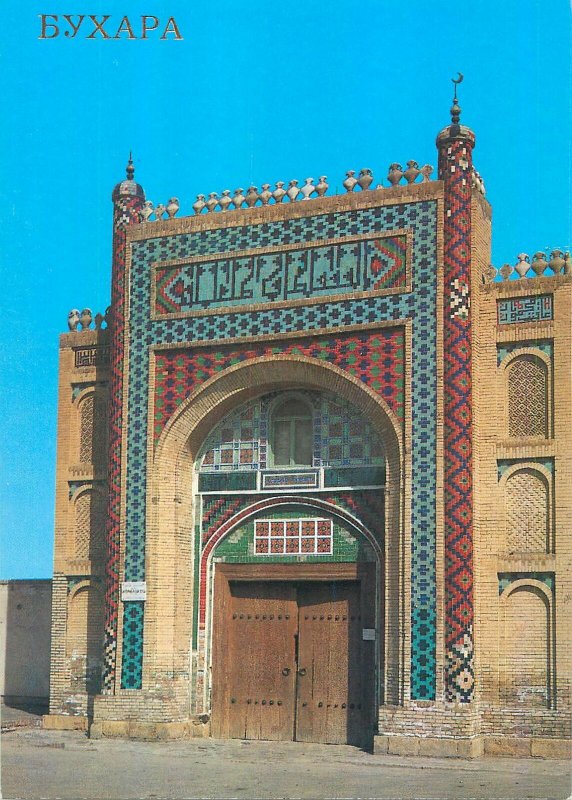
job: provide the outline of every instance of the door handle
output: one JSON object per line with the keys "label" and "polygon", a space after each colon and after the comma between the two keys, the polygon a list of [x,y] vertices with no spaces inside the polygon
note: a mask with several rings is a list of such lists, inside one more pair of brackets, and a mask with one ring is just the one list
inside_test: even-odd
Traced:
{"label": "door handle", "polygon": [[290,668],[285,667],[285,668],[282,669],[282,675],[287,676],[289,675],[291,671]]}
{"label": "door handle", "polygon": [[306,669],[304,668],[300,668],[302,669],[298,669],[297,674],[302,677],[306,675]]}

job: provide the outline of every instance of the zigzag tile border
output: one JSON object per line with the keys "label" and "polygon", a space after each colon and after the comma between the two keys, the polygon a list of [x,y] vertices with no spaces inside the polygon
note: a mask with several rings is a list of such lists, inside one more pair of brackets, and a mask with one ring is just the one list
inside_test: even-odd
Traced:
{"label": "zigzag tile border", "polygon": [[473,700],[475,680],[473,654],[473,539],[472,458],[471,303],[470,269],[471,265],[471,179],[473,138],[459,134],[440,143],[439,176],[445,182],[444,321],[444,452],[445,582],[445,696],[447,700],[465,703]]}

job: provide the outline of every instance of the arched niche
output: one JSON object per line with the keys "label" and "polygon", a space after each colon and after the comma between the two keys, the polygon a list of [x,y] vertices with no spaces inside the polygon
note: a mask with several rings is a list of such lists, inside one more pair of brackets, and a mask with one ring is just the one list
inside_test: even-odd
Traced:
{"label": "arched niche", "polygon": [[544,553],[552,551],[552,475],[542,464],[522,462],[507,469],[500,482],[500,487],[504,497],[505,521],[506,527],[504,549],[509,553]]}
{"label": "arched niche", "polygon": [[71,686],[78,691],[97,692],[99,688],[103,654],[103,631],[104,599],[101,587],[89,580],[82,580],[69,592],[67,607],[66,650]]}
{"label": "arched niche", "polygon": [[383,440],[387,461],[387,476],[385,518],[385,624],[386,636],[385,647],[384,697],[386,702],[396,703],[402,700],[404,657],[399,621],[404,618],[402,574],[404,563],[403,483],[404,461],[400,423],[381,397],[358,380],[334,366],[312,358],[300,356],[277,356],[270,358],[253,359],[233,366],[206,381],[185,400],[167,423],[158,443],[149,473],[146,554],[147,593],[143,671],[143,685],[166,674],[180,678],[181,685],[188,685],[192,650],[197,650],[202,643],[192,640],[192,593],[207,590],[200,586],[197,572],[198,554],[194,552],[193,468],[203,442],[214,427],[234,408],[252,398],[278,390],[308,389],[331,392],[349,401],[369,420]]}
{"label": "arched niche", "polygon": [[499,599],[500,613],[500,657],[499,692],[501,704],[509,707],[526,708],[549,708],[553,706],[555,694],[554,678],[553,627],[553,599],[549,587],[541,581],[531,577],[518,579],[510,583],[501,594]]}

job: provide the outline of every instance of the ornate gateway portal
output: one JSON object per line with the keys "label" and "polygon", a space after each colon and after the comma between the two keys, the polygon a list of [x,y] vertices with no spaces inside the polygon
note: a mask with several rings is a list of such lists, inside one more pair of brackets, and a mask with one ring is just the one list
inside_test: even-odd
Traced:
{"label": "ornate gateway portal", "polygon": [[[212,735],[250,738],[363,743],[371,742],[378,692],[378,648],[385,621],[376,615],[376,584],[382,577],[386,460],[382,440],[365,417],[348,402],[327,392],[287,391],[268,393],[228,414],[209,435],[197,461],[197,507],[201,509],[201,535],[196,547],[202,550],[200,573],[206,589],[204,600],[199,593],[196,641],[205,643],[197,652],[198,675],[213,676],[196,695],[197,711],[212,712]],[[360,517],[369,520],[369,530]]]}
{"label": "ornate gateway portal", "polygon": [[[348,743],[374,747],[381,752],[477,756],[495,735],[566,738],[569,681],[564,604],[569,597],[570,549],[563,522],[570,495],[564,441],[572,428],[568,406],[553,415],[559,397],[569,398],[570,341],[559,334],[570,329],[570,259],[534,257],[535,279],[495,281],[489,265],[490,209],[472,164],[474,133],[460,124],[455,102],[452,123],[438,135],[438,180],[429,167],[391,165],[388,186],[373,187],[371,170],[345,176],[343,195],[327,196],[327,181],[248,191],[196,200],[193,216],[178,217],[178,200],[154,207],[134,179],[133,164],[113,191],[114,219],[112,305],[107,316],[73,311],[61,343],[57,517],[53,607],[51,713],[45,724],[86,727],[92,736],[176,737],[190,735]],[[522,256],[516,271],[523,276],[531,264]],[[482,613],[475,617],[475,591]]]}

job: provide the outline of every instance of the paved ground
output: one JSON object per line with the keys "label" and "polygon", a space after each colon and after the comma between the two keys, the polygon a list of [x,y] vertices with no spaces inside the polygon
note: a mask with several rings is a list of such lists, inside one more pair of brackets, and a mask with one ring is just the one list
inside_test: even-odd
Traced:
{"label": "paved ground", "polygon": [[228,798],[275,799],[377,798],[381,800],[535,800],[547,798],[564,800],[571,795],[571,770],[568,762],[531,759],[499,759],[461,760],[373,756],[353,747],[260,742],[196,740],[165,743],[116,740],[89,740],[84,733],[45,731],[33,726],[34,718],[31,714],[26,720],[3,718],[2,755],[2,791],[4,799],[116,800],[142,798],[146,800],[224,800]]}

